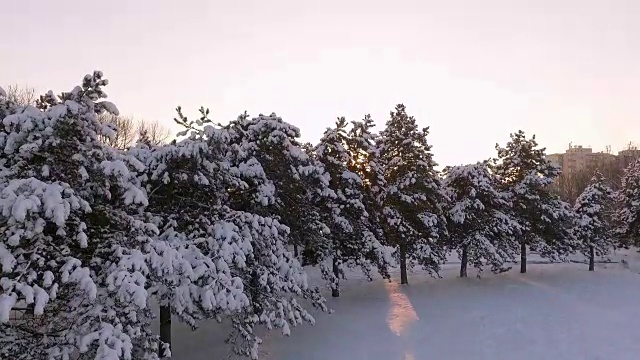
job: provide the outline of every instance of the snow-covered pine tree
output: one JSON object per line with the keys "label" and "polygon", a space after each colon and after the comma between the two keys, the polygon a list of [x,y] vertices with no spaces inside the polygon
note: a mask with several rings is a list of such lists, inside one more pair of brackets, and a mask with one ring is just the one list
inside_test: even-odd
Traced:
{"label": "snow-covered pine tree", "polygon": [[526,273],[527,245],[532,251],[536,251],[542,256],[555,260],[567,255],[575,250],[576,242],[572,232],[574,218],[572,207],[551,192],[550,186],[561,171],[545,158],[545,148],[539,148],[534,136],[528,140],[522,130],[510,135],[511,139],[504,148],[496,145],[498,156],[491,170],[498,178],[504,191],[508,193],[513,206],[513,216],[517,218],[523,232],[520,237],[521,257],[521,272]]}
{"label": "snow-covered pine tree", "polygon": [[374,121],[368,113],[362,121],[351,121],[351,126],[347,134],[347,146],[350,160],[347,166],[348,170],[358,175],[362,180],[363,191],[362,200],[368,217],[362,219],[363,225],[370,233],[374,235],[383,246],[377,250],[378,270],[384,278],[391,278],[388,269],[394,261],[392,256],[393,247],[386,245],[390,242],[385,238],[384,226],[386,222],[382,203],[384,190],[386,186],[383,169],[381,165],[380,153],[377,140],[380,136],[372,131],[375,125]]}
{"label": "snow-covered pine tree", "polygon": [[367,114],[362,121],[351,121],[352,125],[347,134],[347,145],[350,155],[350,161],[348,165],[348,169],[358,175],[363,181],[364,192],[363,193],[363,201],[368,215],[369,229],[380,239],[384,239],[383,222],[384,216],[382,202],[382,195],[386,185],[384,177],[384,172],[380,163],[380,152],[378,146],[378,135],[372,131],[375,124],[371,116]]}
{"label": "snow-covered pine tree", "polygon": [[169,262],[159,262],[150,271],[150,281],[161,306],[161,323],[164,327],[163,340],[170,340],[170,312],[195,328],[199,319],[212,318],[231,322],[234,329],[228,338],[235,352],[256,359],[261,339],[254,334],[254,327],[261,324],[270,329],[277,326],[288,336],[291,327],[305,321],[313,323],[314,319],[297,299],[310,297],[313,305],[327,310],[318,290],[309,288],[302,267],[286,247],[290,234],[289,228],[276,219],[251,212],[246,209],[274,206],[276,190],[257,159],[246,155],[253,149],[244,147],[252,144],[232,143],[233,135],[228,129],[214,126],[208,118],[208,110],[201,109],[201,118],[194,121],[184,117],[178,107],[177,123],[185,128],[185,139],[149,149],[143,145],[137,146],[138,155],[147,164],[148,172],[145,181],[149,195],[147,213],[161,229],[153,257],[168,258]]}
{"label": "snow-covered pine tree", "polygon": [[389,242],[386,238],[384,228],[386,221],[382,200],[386,183],[384,177],[384,171],[381,165],[380,154],[378,143],[379,136],[371,130],[376,126],[373,120],[367,113],[362,121],[352,121],[347,137],[347,147],[349,151],[351,160],[347,166],[349,170],[361,177],[364,186],[362,201],[368,215],[366,219],[366,227],[378,240],[383,245],[378,251],[378,269],[384,278],[389,279],[390,275],[388,271],[381,271],[389,268],[393,262],[393,247],[388,246]]}
{"label": "snow-covered pine tree", "polygon": [[[153,225],[135,219],[132,215],[146,205],[147,199],[135,175],[141,164],[100,142],[100,136],[110,135],[111,130],[98,122],[97,115],[105,111],[118,113],[113,104],[103,100],[107,96],[101,87],[108,84],[100,71],[85,76],[81,85],[57,97],[51,92],[39,99],[38,108],[31,106],[19,107],[0,105],[4,109],[10,109],[0,123],[0,229],[0,260],[3,270],[0,280],[3,289],[0,295],[0,357],[11,359],[68,359],[74,356],[107,360],[126,359],[157,359],[157,337],[150,332],[150,312],[147,306],[146,278],[137,270],[145,266],[138,249],[144,248],[155,229]],[[14,321],[11,314],[26,308],[25,314]]]}
{"label": "snow-covered pine tree", "polygon": [[625,169],[621,182],[621,186],[616,195],[617,204],[613,220],[615,227],[615,235],[621,246],[628,248],[630,246],[640,246],[640,160],[636,160]]}
{"label": "snow-covered pine tree", "polygon": [[227,125],[232,143],[244,149],[245,158],[255,158],[261,165],[268,180],[274,184],[274,203],[266,206],[254,202],[238,205],[244,209],[265,216],[275,218],[290,228],[290,246],[303,248],[303,262],[308,263],[318,263],[320,255],[330,249],[325,235],[329,232],[326,222],[326,216],[322,213],[321,204],[335,197],[335,193],[329,189],[329,176],[324,170],[321,164],[311,157],[307,151],[312,152],[310,148],[306,149],[299,143],[300,132],[298,128],[284,121],[274,113],[268,116],[262,115],[252,119],[245,113]]}
{"label": "snow-covered pine tree", "polygon": [[[348,169],[348,164],[352,163],[351,155],[347,147],[347,120],[342,117],[337,120],[335,128],[327,128],[314,151],[315,156],[330,176],[329,188],[336,194],[335,198],[328,198],[324,205],[330,217],[326,222],[331,232],[325,236],[329,239],[329,248],[327,253],[322,255],[321,270],[325,279],[329,280],[333,297],[338,297],[340,292],[339,280],[345,278],[344,267],[361,267],[370,279],[372,263],[380,268],[382,274],[388,273],[386,259],[382,256],[384,248],[374,234],[368,227],[369,221],[363,200],[363,194],[364,188],[362,178]],[[332,261],[331,268],[327,265],[328,260]]]}
{"label": "snow-covered pine tree", "polygon": [[396,247],[401,269],[401,284],[408,284],[407,268],[419,264],[431,274],[437,274],[441,263],[446,259],[446,251],[444,241],[446,237],[446,220],[443,207],[447,200],[431,151],[431,145],[427,143],[428,127],[420,130],[414,117],[408,115],[404,105],[400,104],[391,113],[391,118],[387,121],[385,130],[381,132],[379,140],[380,156],[380,164],[383,170],[385,185],[382,195],[383,212],[386,218],[385,229],[385,236],[392,245]]}
{"label": "snow-covered pine tree", "polygon": [[478,276],[482,271],[483,266],[490,265],[493,272],[502,272],[508,270],[504,263],[514,261],[519,247],[516,238],[520,230],[519,224],[510,214],[511,205],[508,199],[508,195],[499,190],[497,180],[489,171],[487,161],[468,165],[448,167],[442,172],[445,177],[444,184],[450,192],[450,202],[448,212],[448,231],[451,245],[458,253],[461,260],[460,277],[467,277],[467,265],[469,261],[478,271]]}
{"label": "snow-covered pine tree", "polygon": [[608,254],[613,245],[613,228],[611,222],[611,211],[614,198],[614,192],[606,183],[605,179],[600,172],[596,171],[589,184],[576,201],[574,208],[576,215],[576,226],[574,233],[579,243],[579,248],[582,253],[589,258],[589,271],[595,271],[595,256],[603,256]]}

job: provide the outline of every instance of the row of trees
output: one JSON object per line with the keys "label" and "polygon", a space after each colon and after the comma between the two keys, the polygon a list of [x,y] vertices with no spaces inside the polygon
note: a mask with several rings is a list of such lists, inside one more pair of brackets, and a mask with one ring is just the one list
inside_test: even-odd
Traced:
{"label": "row of trees", "polygon": [[[528,140],[521,131],[511,135],[511,140],[504,149],[496,145],[498,157],[477,164],[446,168],[444,172],[445,184],[453,194],[449,214],[449,239],[461,258],[461,276],[466,276],[467,263],[471,262],[480,272],[483,266],[489,264],[495,273],[509,269],[505,265],[513,262],[515,254],[519,253],[521,272],[526,272],[527,249],[538,252],[542,256],[556,261],[578,251],[587,257],[590,271],[595,270],[595,256],[605,256],[615,247],[638,246],[640,223],[640,161],[636,161],[620,172],[612,166],[603,168],[615,179],[605,177],[598,169],[593,169],[588,179],[583,171],[564,178],[557,168],[545,159],[544,149],[538,147],[534,137]],[[570,193],[561,190],[574,189],[579,186],[581,190],[569,202],[562,198]]]}
{"label": "row of trees", "polygon": [[[578,250],[594,255],[608,250],[613,222],[604,206],[610,195],[597,176],[573,208],[552,192],[549,186],[560,172],[544,159],[544,149],[522,132],[514,133],[505,147],[497,146],[497,158],[471,165],[450,167],[438,173],[428,140],[429,128],[420,129],[403,105],[396,106],[383,130],[376,134],[371,116],[355,122],[340,118],[315,145],[300,143],[300,130],[273,114],[250,118],[246,113],[226,124],[215,124],[203,107],[197,120],[187,118],[179,107],[175,121],[184,130],[169,144],[141,132],[135,142],[119,147],[117,122],[104,121],[105,114],[118,115],[117,107],[104,99],[107,82],[100,71],[85,76],[81,85],[57,96],[51,92],[38,98],[35,105],[18,104],[0,90],[0,229],[0,261],[3,271],[0,281],[0,354],[13,359],[63,359],[73,356],[106,359],[154,359],[170,356],[172,316],[194,327],[204,319],[216,319],[233,325],[229,340],[236,353],[256,359],[261,340],[254,333],[255,327],[278,328],[287,335],[293,325],[315,322],[307,306],[327,310],[320,288],[309,287],[302,263],[319,266],[333,296],[338,298],[347,268],[360,268],[371,278],[375,272],[388,279],[390,268],[399,265],[402,284],[408,283],[408,268],[420,266],[436,277],[449,252],[457,251],[461,259],[461,276],[466,276],[469,263],[479,270],[503,271],[521,255],[521,271],[526,271],[527,249],[556,260]],[[639,234],[640,165],[627,171],[616,217],[619,238],[629,239]],[[11,321],[11,312],[26,306],[38,322]],[[160,336],[151,332],[153,302],[160,305]]]}

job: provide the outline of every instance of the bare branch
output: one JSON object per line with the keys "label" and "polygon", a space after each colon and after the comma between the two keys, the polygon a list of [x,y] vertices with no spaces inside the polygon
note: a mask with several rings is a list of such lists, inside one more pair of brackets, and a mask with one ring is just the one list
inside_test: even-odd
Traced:
{"label": "bare branch", "polygon": [[115,135],[109,138],[105,136],[101,137],[103,142],[115,148],[123,150],[135,145],[136,141],[142,141],[150,145],[160,145],[168,142],[170,135],[169,129],[162,126],[156,121],[151,122],[141,121],[136,121],[131,117],[118,116],[106,113],[99,115],[99,119],[102,123],[111,125],[115,131]]}
{"label": "bare branch", "polygon": [[147,122],[143,120],[139,123],[138,128],[138,132],[139,136],[145,139],[149,142],[150,145],[160,145],[165,143],[169,140],[170,134],[169,129],[163,126],[157,121]]}
{"label": "bare branch", "polygon": [[17,84],[13,84],[8,86],[7,91],[7,96],[9,100],[17,104],[22,106],[29,105],[34,105],[36,101],[36,96],[34,88],[29,86],[21,86]]}

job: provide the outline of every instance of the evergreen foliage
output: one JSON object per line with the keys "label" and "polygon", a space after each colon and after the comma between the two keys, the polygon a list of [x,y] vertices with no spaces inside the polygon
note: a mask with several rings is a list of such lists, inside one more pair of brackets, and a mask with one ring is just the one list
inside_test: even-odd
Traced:
{"label": "evergreen foliage", "polygon": [[[140,256],[157,230],[154,226],[133,216],[147,205],[146,194],[135,174],[144,167],[139,162],[110,148],[99,141],[100,136],[112,135],[111,130],[98,122],[97,115],[105,111],[117,114],[116,106],[104,100],[106,94],[101,87],[109,84],[100,71],[84,77],[81,85],[59,96],[50,92],[38,101],[38,108],[29,105],[19,107],[3,104],[0,108],[9,110],[0,124],[0,148],[2,152],[0,163],[0,222],[3,234],[0,238],[0,262],[4,270],[0,281],[3,289],[0,299],[0,352],[3,357],[14,359],[66,359],[78,352],[102,359],[156,359],[157,337],[150,331],[147,282],[139,270],[147,265]],[[19,320],[11,321],[11,313],[24,307],[28,309]]]}
{"label": "evergreen foliage", "polygon": [[[358,175],[362,180],[362,199],[367,215],[365,227],[380,240],[383,244],[387,244],[388,240],[385,236],[384,228],[383,195],[386,184],[384,173],[381,163],[380,152],[378,145],[379,135],[373,132],[374,122],[370,115],[366,115],[362,121],[352,121],[347,137],[347,147],[350,155],[347,167],[350,171]],[[391,263],[391,257],[390,248],[387,247],[383,256],[384,262]],[[379,266],[378,268],[381,272],[386,266]],[[388,273],[382,275],[388,278]]]}
{"label": "evergreen foliage", "polygon": [[621,188],[616,194],[618,206],[614,216],[615,234],[620,244],[625,247],[640,245],[640,160],[637,160],[628,166],[625,171],[621,181]]}
{"label": "evergreen foliage", "polygon": [[595,256],[603,256],[608,254],[613,245],[613,229],[611,223],[611,209],[614,198],[614,192],[606,183],[604,177],[598,172],[596,172],[587,187],[577,199],[574,208],[576,215],[576,225],[575,234],[579,243],[579,249],[583,254],[589,258],[589,271],[595,271]]}
{"label": "evergreen foliage", "polygon": [[541,256],[556,260],[563,258],[574,251],[576,247],[576,242],[572,232],[574,218],[571,206],[550,191],[550,186],[555,178],[559,175],[560,170],[545,158],[545,149],[538,146],[535,136],[528,139],[522,130],[510,135],[511,139],[504,148],[496,145],[498,156],[492,168],[493,173],[497,176],[501,184],[502,189],[509,194],[509,198],[513,205],[513,216],[517,218],[523,232],[520,237],[521,253],[521,272],[526,272],[526,258],[527,246],[530,250],[538,252]]}
{"label": "evergreen foliage", "polygon": [[227,128],[214,126],[208,116],[209,111],[201,108],[201,117],[194,121],[187,119],[178,107],[177,123],[185,128],[183,140],[152,148],[142,144],[137,148],[138,156],[144,160],[148,170],[145,179],[150,202],[146,214],[160,229],[155,254],[165,262],[152,261],[157,267],[149,276],[161,306],[195,328],[199,319],[230,319],[234,329],[229,338],[235,352],[256,359],[261,339],[254,334],[254,326],[261,324],[268,328],[279,327],[285,335],[289,335],[291,327],[306,321],[311,323],[315,320],[296,298],[310,298],[313,305],[325,310],[324,301],[316,289],[309,289],[302,267],[285,245],[289,244],[290,229],[275,218],[250,211],[276,204],[276,190],[257,159],[249,155],[251,143],[233,143],[234,134]]}
{"label": "evergreen foliage", "polygon": [[385,129],[380,135],[378,145],[380,153],[380,164],[384,180],[384,189],[381,190],[383,219],[385,235],[390,244],[396,247],[401,270],[401,283],[408,284],[407,268],[418,264],[433,275],[437,275],[441,264],[446,259],[446,249],[444,243],[446,236],[446,220],[443,207],[447,200],[431,151],[431,146],[427,141],[429,128],[419,129],[414,117],[408,115],[404,105],[400,104],[391,113]]}
{"label": "evergreen foliage", "polygon": [[[315,145],[300,142],[300,130],[273,113],[250,118],[247,112],[225,125],[215,124],[204,107],[196,120],[187,118],[178,106],[175,122],[183,129],[171,143],[157,142],[149,131],[142,128],[136,144],[118,149],[111,145],[118,129],[99,120],[101,114],[119,114],[115,105],[107,101],[103,87],[109,83],[97,70],[83,78],[80,86],[59,95],[49,92],[32,104],[18,104],[0,90],[0,358],[62,360],[71,358],[113,360],[170,358],[172,319],[183,322],[195,329],[204,321],[215,320],[229,327],[228,342],[236,354],[257,359],[262,330],[279,329],[285,336],[298,324],[315,322],[310,309],[328,310],[320,288],[309,286],[303,265],[318,266],[334,297],[339,297],[347,268],[360,268],[370,280],[375,270],[389,280],[389,269],[398,262],[402,284],[408,283],[408,269],[418,265],[436,277],[450,250],[457,251],[462,263],[459,275],[466,276],[469,263],[479,271],[505,272],[520,251],[521,271],[525,273],[527,248],[555,261],[578,249],[590,258],[590,270],[594,270],[594,256],[606,255],[617,237],[623,246],[640,245],[640,160],[626,169],[613,218],[611,208],[613,192],[598,172],[572,208],[552,193],[550,186],[560,171],[544,158],[545,150],[519,130],[504,147],[496,145],[497,159],[469,165],[448,167],[439,174],[428,139],[429,127],[421,129],[402,103],[396,106],[382,132],[376,134],[372,117],[350,122],[341,116]],[[159,315],[160,334],[151,330]],[[150,309],[160,306],[158,315]]]}
{"label": "evergreen foliage", "polygon": [[304,248],[304,263],[317,264],[322,254],[329,251],[325,235],[330,231],[320,208],[321,204],[335,198],[335,194],[329,187],[329,175],[324,170],[322,165],[311,156],[312,151],[310,146],[305,147],[299,142],[300,132],[298,128],[284,121],[274,113],[268,116],[262,115],[252,119],[245,113],[225,127],[229,133],[231,144],[242,149],[239,160],[253,158],[261,165],[266,177],[274,186],[273,205],[261,202],[240,203],[236,205],[248,211],[275,218],[290,229],[289,245]]}
{"label": "evergreen foliage", "polygon": [[326,236],[328,240],[327,248],[328,252],[322,255],[321,259],[332,259],[331,269],[325,262],[321,263],[321,269],[324,277],[328,279],[331,285],[333,297],[339,296],[339,279],[344,277],[344,265],[351,267],[359,266],[371,280],[371,268],[374,264],[384,276],[388,274],[385,253],[385,249],[376,236],[375,230],[371,229],[369,215],[364,204],[364,183],[361,177],[349,169],[349,164],[353,164],[352,154],[348,148],[347,120],[343,117],[338,119],[334,128],[328,128],[314,150],[316,157],[330,176],[329,187],[336,195],[324,203],[329,216],[327,222],[330,231]]}
{"label": "evergreen foliage", "polygon": [[484,265],[490,265],[493,272],[502,272],[511,268],[504,264],[514,260],[519,248],[517,238],[520,231],[520,227],[517,221],[511,214],[511,205],[508,195],[500,191],[497,180],[489,171],[487,162],[467,165],[450,167],[445,168],[443,173],[445,177],[444,184],[450,192],[451,203],[449,207],[448,216],[449,234],[451,241],[450,245],[457,251],[461,261],[460,277],[467,277],[467,265],[469,261],[478,271],[479,277]]}

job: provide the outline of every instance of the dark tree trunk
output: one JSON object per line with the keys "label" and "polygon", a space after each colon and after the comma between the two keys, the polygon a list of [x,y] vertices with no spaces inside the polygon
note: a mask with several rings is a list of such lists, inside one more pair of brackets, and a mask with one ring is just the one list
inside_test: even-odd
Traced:
{"label": "dark tree trunk", "polygon": [[594,246],[592,245],[590,245],[590,250],[589,248],[590,253],[589,260],[589,271],[594,271],[595,269],[595,255]]}
{"label": "dark tree trunk", "polygon": [[339,269],[337,259],[335,256],[333,259],[333,275],[334,275],[336,279],[336,283],[335,283],[333,288],[332,289],[332,297],[339,297],[340,293],[339,288],[339,274],[340,276]]}
{"label": "dark tree trunk", "polygon": [[401,243],[399,248],[400,252],[400,260],[401,280],[401,284],[408,284],[407,268],[406,259],[406,248],[405,244]]}
{"label": "dark tree trunk", "polygon": [[[169,350],[171,350],[171,312],[169,307],[165,306],[160,306],[160,340],[165,343]],[[164,356],[164,352],[165,348],[163,345],[160,349],[160,353],[159,355],[160,359],[169,358]]]}
{"label": "dark tree trunk", "polygon": [[297,244],[292,245],[294,246],[294,256],[297,260],[298,259],[299,253],[299,249]]}
{"label": "dark tree trunk", "polygon": [[460,273],[460,277],[463,278],[467,277],[467,273],[468,253],[468,245],[463,245],[462,251],[461,264]]}
{"label": "dark tree trunk", "polygon": [[521,242],[521,268],[520,272],[522,273],[526,273],[527,269],[527,252],[526,243],[523,238],[523,240]]}

